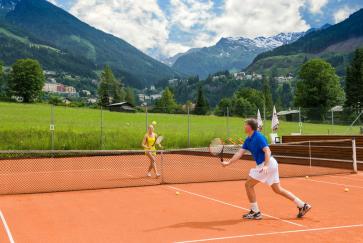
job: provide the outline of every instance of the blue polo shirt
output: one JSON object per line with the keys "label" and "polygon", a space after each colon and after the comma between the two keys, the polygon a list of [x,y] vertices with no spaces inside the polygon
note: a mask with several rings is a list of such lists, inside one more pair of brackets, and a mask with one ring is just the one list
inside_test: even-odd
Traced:
{"label": "blue polo shirt", "polygon": [[244,149],[250,151],[253,157],[257,164],[258,165],[262,164],[265,160],[265,154],[263,150],[266,147],[268,147],[268,144],[266,139],[260,132],[256,131],[255,131],[252,136],[247,138],[244,143],[242,147]]}

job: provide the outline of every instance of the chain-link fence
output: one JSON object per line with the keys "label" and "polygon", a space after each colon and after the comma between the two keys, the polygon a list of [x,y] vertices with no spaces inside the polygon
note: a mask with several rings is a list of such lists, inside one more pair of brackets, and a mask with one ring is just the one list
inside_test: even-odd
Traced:
{"label": "chain-link fence", "polygon": [[[166,148],[206,147],[212,139],[217,137],[221,138],[228,144],[241,144],[245,138],[243,131],[243,120],[248,117],[257,117],[251,112],[242,112],[243,117],[236,116],[228,107],[218,113],[219,117],[210,113],[203,115],[196,115],[196,107],[182,107],[177,110],[169,110],[165,108],[145,107],[137,107],[134,112],[112,112],[108,109],[73,108],[65,106],[54,106],[46,104],[29,105],[25,104],[1,103],[0,108],[0,149],[34,149],[69,150],[73,149],[90,150],[140,149],[142,140],[148,125],[155,122],[155,132],[166,137],[162,145]],[[282,111],[281,108],[277,110],[280,124],[277,132],[279,136],[295,134],[308,134],[335,135],[339,134],[356,135],[363,132],[363,117],[360,109],[350,109],[338,107],[331,109],[312,108],[308,109],[299,108]],[[271,131],[271,112],[265,112],[261,108],[261,115],[264,125],[262,131],[268,138]]]}

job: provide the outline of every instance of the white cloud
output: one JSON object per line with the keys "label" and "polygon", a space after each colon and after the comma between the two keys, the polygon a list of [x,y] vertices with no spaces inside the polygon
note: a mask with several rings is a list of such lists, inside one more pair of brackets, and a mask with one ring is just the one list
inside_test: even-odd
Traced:
{"label": "white cloud", "polygon": [[356,11],[359,8],[351,8],[348,6],[344,6],[344,7],[338,10],[338,11],[334,13],[334,17],[335,23],[338,23],[344,20],[349,17],[349,15]]}
{"label": "white cloud", "polygon": [[300,14],[299,9],[304,5],[304,0],[244,0],[242,5],[240,0],[225,0],[225,5],[223,14],[209,23],[209,28],[217,33],[221,36],[237,36],[254,37],[262,35],[273,35],[281,32],[304,31],[309,27]]}
{"label": "white cloud", "polygon": [[213,6],[213,2],[209,0],[206,2],[201,2],[197,0],[170,0],[171,8],[171,13],[170,15],[171,23],[179,26],[182,30],[186,31],[190,31],[192,27],[204,25],[210,20],[214,17],[213,11],[212,10]]}
{"label": "white cloud", "polygon": [[[224,0],[219,13],[215,12],[215,6],[213,0],[168,0],[167,9],[161,9],[156,0],[74,0],[70,12],[82,20],[95,27],[120,37],[146,53],[152,53],[156,56],[171,56],[180,52],[184,52],[190,48],[214,45],[222,37],[233,37],[240,36],[249,37],[274,35],[281,32],[302,31],[309,28],[308,24],[304,21],[300,13],[300,8],[306,4],[310,4],[311,11],[316,11],[326,4],[327,0],[243,0],[243,5],[240,0]],[[57,4],[57,0],[48,0]]]}
{"label": "white cloud", "polygon": [[314,14],[321,13],[322,13],[321,9],[328,3],[328,0],[307,0],[309,7],[309,11]]}
{"label": "white cloud", "polygon": [[70,12],[82,20],[102,30],[113,34],[125,40],[143,51],[153,48],[165,45],[167,42],[169,31],[169,26],[165,15],[159,6],[156,0],[139,1],[127,0],[110,0],[106,1],[88,0],[77,0],[70,10]]}

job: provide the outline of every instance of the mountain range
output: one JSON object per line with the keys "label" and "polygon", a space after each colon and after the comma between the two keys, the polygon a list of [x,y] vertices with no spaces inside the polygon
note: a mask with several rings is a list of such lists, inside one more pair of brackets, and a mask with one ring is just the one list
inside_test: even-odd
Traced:
{"label": "mountain range", "polygon": [[271,72],[274,70],[281,74],[286,74],[290,72],[296,73],[301,64],[310,58],[319,57],[324,59],[333,65],[336,69],[339,75],[344,76],[346,67],[351,58],[353,51],[357,48],[363,47],[363,8],[351,15],[345,20],[337,24],[325,27],[319,30],[311,31],[296,41],[287,45],[282,46],[261,54],[257,56],[251,65],[247,69],[247,71],[256,72]]}
{"label": "mountain range", "polygon": [[10,65],[20,58],[34,58],[39,60],[44,69],[67,73],[96,79],[98,73],[106,65],[110,65],[116,76],[123,77],[126,83],[135,87],[143,87],[148,84],[154,83],[162,79],[171,78],[179,75],[172,68],[148,56],[125,41],[112,35],[101,31],[81,21],[67,12],[44,0],[0,0],[0,58],[6,65]]}
{"label": "mountain range", "polygon": [[283,33],[270,37],[257,37],[253,39],[241,37],[236,37],[222,38],[214,45],[209,47],[192,49],[185,53],[179,54],[165,61],[168,65],[172,64],[172,67],[178,71],[190,75],[197,75],[201,78],[205,78],[210,74],[220,71],[229,70],[231,71],[240,70],[248,66],[258,54],[271,50],[277,47],[291,43],[297,40],[305,34],[305,32],[299,32],[297,33]]}

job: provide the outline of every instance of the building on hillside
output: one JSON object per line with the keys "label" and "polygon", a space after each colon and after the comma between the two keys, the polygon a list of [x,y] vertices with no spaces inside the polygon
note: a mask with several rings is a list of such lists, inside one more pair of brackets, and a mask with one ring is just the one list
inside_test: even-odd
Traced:
{"label": "building on hillside", "polygon": [[91,96],[91,92],[88,90],[82,90],[81,93],[86,96]]}
{"label": "building on hillside", "polygon": [[212,79],[214,81],[222,79],[225,79],[226,77],[226,75],[220,75],[216,76],[213,76]]}
{"label": "building on hillside", "polygon": [[179,79],[172,79],[168,80],[168,84],[170,85],[173,85],[177,84],[178,80]]}
{"label": "building on hillside", "polygon": [[153,94],[155,95],[150,95],[150,99],[153,100],[157,100],[161,98],[162,96],[162,94]]}
{"label": "building on hillside", "polygon": [[278,76],[280,77],[275,77],[275,80],[279,83],[285,83],[289,82],[294,78],[291,76]]}
{"label": "building on hillside", "polygon": [[156,89],[154,85],[151,85],[150,87],[150,91],[155,91]]}
{"label": "building on hillside", "polygon": [[70,94],[76,94],[76,89],[74,87],[70,86],[64,86],[65,93]]}
{"label": "building on hillside", "polygon": [[44,70],[43,73],[44,75],[49,76],[53,76],[57,75],[57,72],[48,70]]}
{"label": "building on hillside", "polygon": [[139,100],[139,101],[144,102],[148,100],[150,100],[150,96],[146,95],[142,93],[137,95]]}
{"label": "building on hillside", "polygon": [[259,74],[253,73],[253,80],[262,80],[263,79],[263,75]]}
{"label": "building on hillside", "polygon": [[238,73],[233,73],[233,77],[237,80],[241,80],[245,79],[246,73],[244,72],[236,72]]}
{"label": "building on hillside", "polygon": [[90,98],[88,99],[87,100],[88,104],[96,104],[97,103],[97,99],[95,98]]}
{"label": "building on hillside", "polygon": [[42,90],[45,92],[50,93],[64,94],[71,95],[76,95],[77,93],[76,89],[74,87],[65,85],[59,83],[53,82],[49,82],[45,83]]}
{"label": "building on hillside", "polygon": [[111,104],[107,106],[111,112],[136,112],[135,106],[134,106],[128,102],[119,102],[121,103],[117,103]]}
{"label": "building on hillside", "polygon": [[48,82],[44,84],[43,91],[45,92],[52,93],[56,93],[58,89],[57,90],[58,84],[56,83],[48,83]]}

